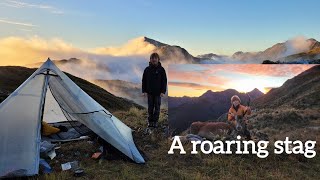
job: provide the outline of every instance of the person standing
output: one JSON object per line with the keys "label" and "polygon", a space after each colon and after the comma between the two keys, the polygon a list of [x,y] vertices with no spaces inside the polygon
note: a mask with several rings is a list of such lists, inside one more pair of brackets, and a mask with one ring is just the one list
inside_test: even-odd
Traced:
{"label": "person standing", "polygon": [[158,54],[156,53],[152,53],[150,57],[150,59],[149,66],[145,68],[142,79],[142,92],[144,97],[147,96],[148,100],[148,127],[157,127],[160,113],[161,100],[161,96],[162,98],[166,92],[167,88],[167,78],[165,69],[162,66],[160,62],[160,58]]}

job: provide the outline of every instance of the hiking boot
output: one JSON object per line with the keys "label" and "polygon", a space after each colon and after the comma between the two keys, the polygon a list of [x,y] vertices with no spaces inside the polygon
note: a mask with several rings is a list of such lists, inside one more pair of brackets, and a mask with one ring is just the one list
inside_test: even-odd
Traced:
{"label": "hiking boot", "polygon": [[152,132],[151,127],[150,129],[149,127],[144,130],[144,135],[148,135],[152,134]]}
{"label": "hiking boot", "polygon": [[148,125],[149,128],[158,128],[158,123],[156,122],[149,122]]}

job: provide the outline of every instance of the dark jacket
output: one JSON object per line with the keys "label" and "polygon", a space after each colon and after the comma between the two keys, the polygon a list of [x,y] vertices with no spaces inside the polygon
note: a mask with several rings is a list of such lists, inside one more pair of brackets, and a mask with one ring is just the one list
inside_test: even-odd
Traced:
{"label": "dark jacket", "polygon": [[164,94],[166,93],[167,85],[167,78],[165,70],[161,65],[160,61],[157,67],[153,65],[149,62],[149,66],[145,68],[143,75],[142,82],[142,93],[147,93],[151,95],[159,96],[161,92],[162,93]]}

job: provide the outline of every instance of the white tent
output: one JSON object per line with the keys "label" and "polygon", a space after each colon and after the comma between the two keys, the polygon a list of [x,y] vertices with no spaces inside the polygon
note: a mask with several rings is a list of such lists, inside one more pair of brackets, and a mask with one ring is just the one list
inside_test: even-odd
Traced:
{"label": "white tent", "polygon": [[0,105],[0,177],[13,172],[18,172],[26,176],[38,174],[40,153],[41,130],[41,120],[46,119],[50,122],[62,121],[66,120],[66,114],[80,122],[89,128],[98,135],[127,156],[137,163],[144,163],[144,159],[137,149],[133,141],[131,129],[115,117],[80,88],[68,77],[49,59],[37,70],[17,89],[5,100]]}

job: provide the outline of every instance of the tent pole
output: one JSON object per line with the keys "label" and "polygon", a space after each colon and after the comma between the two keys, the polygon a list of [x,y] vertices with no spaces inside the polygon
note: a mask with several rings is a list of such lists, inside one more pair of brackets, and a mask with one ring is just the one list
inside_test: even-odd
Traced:
{"label": "tent pole", "polygon": [[40,122],[38,122],[37,137],[37,152],[39,152],[39,156],[36,156],[36,163],[37,161],[36,169],[37,173],[39,170],[40,152],[41,133],[42,129],[42,124],[44,112],[45,100],[47,90],[49,74],[49,68],[46,72],[44,81],[43,86],[41,97],[40,106],[39,116],[38,117]]}
{"label": "tent pole", "polygon": [[47,70],[45,76],[45,78],[43,88],[41,100],[41,110],[40,108],[41,112],[40,110],[41,114],[40,117],[41,123],[42,123],[44,115],[45,102],[47,90],[49,74],[49,70]]}

